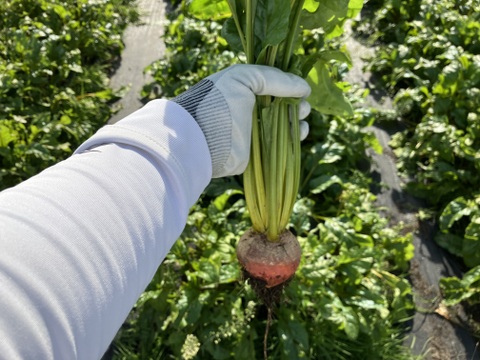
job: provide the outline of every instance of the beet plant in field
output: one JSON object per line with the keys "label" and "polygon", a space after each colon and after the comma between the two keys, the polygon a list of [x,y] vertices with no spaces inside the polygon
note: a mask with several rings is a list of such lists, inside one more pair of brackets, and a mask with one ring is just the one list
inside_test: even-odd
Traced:
{"label": "beet plant in field", "polygon": [[[297,239],[287,228],[298,193],[300,182],[300,144],[299,99],[274,98],[270,96],[258,96],[253,115],[253,123],[250,161],[244,176],[244,191],[253,229],[246,232],[240,240],[237,249],[238,258],[247,275],[257,282],[259,289],[280,286],[293,276],[300,262],[301,251]],[[309,100],[313,107],[323,113],[343,116],[353,114],[352,109],[342,92],[329,77],[328,61],[345,55],[317,48],[314,54],[306,55],[302,48],[304,31],[320,30],[332,37],[341,33],[343,24],[347,17],[355,15],[362,7],[362,1],[346,1],[278,0],[274,1],[254,0],[238,1],[232,0],[198,1],[191,1],[189,10],[195,15],[215,19],[228,17],[223,26],[222,34],[236,53],[247,63],[272,66],[307,78],[313,90]]]}
{"label": "beet plant in field", "polygon": [[[213,180],[190,213],[185,230],[159,269],[155,277],[135,306],[115,342],[114,359],[264,359],[266,350],[269,359],[293,360],[298,359],[365,359],[405,360],[414,358],[403,344],[404,324],[412,308],[410,285],[403,275],[413,254],[411,236],[390,227],[374,205],[375,197],[369,190],[367,146],[379,147],[370,134],[361,129],[372,124],[368,109],[356,108],[360,97],[343,79],[349,60],[342,47],[340,35],[344,18],[355,15],[354,2],[337,19],[326,7],[341,3],[320,2],[318,10],[331,20],[324,29],[299,29],[290,69],[301,69],[308,56],[315,69],[309,72],[312,78],[323,78],[322,82],[312,84],[325,99],[309,115],[310,134],[301,144],[300,184],[288,225],[300,244],[302,255],[295,277],[287,287],[267,288],[282,290],[282,299],[269,320],[269,306],[259,298],[251,281],[243,282],[237,256],[237,245],[241,234],[252,231],[251,211],[246,206],[244,180],[241,176]],[[156,83],[160,85],[163,97],[174,97],[203,78],[232,64],[247,61],[241,43],[235,48],[235,57],[225,38],[229,38],[227,26],[236,37],[236,27],[227,2],[189,2],[183,1],[169,16],[163,39],[167,49],[165,57],[150,66]],[[344,116],[350,107],[343,97],[330,95],[338,92],[347,94],[355,110],[353,116]],[[318,107],[334,105],[336,98],[346,107],[333,114],[331,109]],[[269,327],[268,342],[264,341],[266,327]]]}

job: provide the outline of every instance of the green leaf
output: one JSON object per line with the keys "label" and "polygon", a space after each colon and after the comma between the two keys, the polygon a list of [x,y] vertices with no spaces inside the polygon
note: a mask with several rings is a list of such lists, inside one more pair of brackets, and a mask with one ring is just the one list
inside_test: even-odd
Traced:
{"label": "green leaf", "polygon": [[358,291],[355,296],[347,300],[349,305],[354,305],[361,308],[368,310],[374,310],[378,312],[381,318],[386,319],[390,312],[388,308],[388,302],[379,293],[365,288]]}
{"label": "green leaf", "polygon": [[288,322],[288,326],[291,331],[292,334],[294,339],[297,343],[301,344],[304,349],[308,349],[309,345],[308,333],[307,332],[305,328],[305,325],[299,322],[292,319]]}
{"label": "green leaf", "polygon": [[453,254],[462,258],[463,254],[463,238],[457,235],[448,233],[438,233],[435,237],[436,242],[441,246],[446,249]]}
{"label": "green leaf", "polygon": [[255,35],[259,41],[262,50],[269,45],[279,45],[286,37],[289,30],[289,20],[291,9],[290,0],[257,0],[257,3],[255,17]]}
{"label": "green leaf", "polygon": [[226,39],[230,47],[233,51],[238,53],[244,51],[241,39],[236,26],[235,22],[233,18],[229,18],[224,22],[221,33],[222,37]]}
{"label": "green leaf", "polygon": [[197,297],[191,301],[189,303],[188,309],[185,318],[188,324],[195,324],[199,319],[200,318],[203,305],[202,304]]}
{"label": "green leaf", "polygon": [[367,133],[364,138],[365,140],[372,149],[378,154],[383,154],[383,148],[379,140],[375,135],[374,133]]}
{"label": "green leaf", "polygon": [[335,50],[323,50],[318,53],[310,55],[305,62],[302,67],[302,74],[306,77],[311,70],[318,61],[323,61],[324,63],[328,63],[333,60],[339,62],[349,64],[347,65],[352,66],[352,61],[349,55],[343,51]]}
{"label": "green leaf", "polygon": [[321,60],[316,63],[308,74],[307,81],[312,89],[312,93],[308,99],[307,99],[313,108],[321,113],[340,116],[353,116],[353,109],[351,105],[344,95],[341,89],[335,85],[334,81],[331,78],[327,66],[323,60]]}
{"label": "green leaf", "polygon": [[222,211],[225,209],[225,206],[230,198],[234,195],[238,194],[242,194],[242,191],[238,190],[227,190],[221,195],[216,198],[213,202],[213,203],[217,209],[217,210]]}
{"label": "green leaf", "polygon": [[461,219],[462,217],[470,215],[474,209],[471,203],[463,197],[459,197],[449,203],[445,208],[440,217],[439,221],[440,229],[443,231],[447,231],[452,227],[454,223]]}
{"label": "green leaf", "polygon": [[309,190],[314,194],[318,194],[324,191],[329,187],[334,184],[342,184],[342,181],[338,176],[325,174],[318,177],[312,180],[309,185],[313,189]]}
{"label": "green leaf", "polygon": [[255,348],[254,344],[253,337],[247,336],[249,337],[246,336],[242,337],[240,342],[235,352],[235,359],[241,360],[248,359],[252,359],[255,353]]}
{"label": "green leaf", "polygon": [[461,280],[455,277],[444,278],[440,279],[440,284],[444,297],[444,301],[447,306],[452,306],[464,301],[477,297],[477,303],[480,299],[480,265],[466,272]]}
{"label": "green leaf", "polygon": [[69,12],[64,6],[60,5],[54,5],[53,8],[54,12],[58,15],[60,16],[60,18],[64,19],[71,14]]}
{"label": "green leaf", "polygon": [[283,311],[279,316],[278,322],[280,326],[278,326],[278,332],[279,336],[282,340],[282,347],[284,348],[284,352],[288,359],[302,359],[299,355],[302,351],[308,351],[309,345],[309,336],[305,324],[298,321],[295,313],[288,311]]}
{"label": "green leaf", "polygon": [[312,210],[315,204],[314,200],[310,199],[311,198],[304,197],[295,202],[290,220],[291,224],[292,223],[297,234],[307,233],[311,228],[310,218],[312,215]]}
{"label": "green leaf", "polygon": [[348,8],[348,12],[347,17],[350,18],[354,18],[359,14],[363,7],[364,0],[350,0],[349,3]]}
{"label": "green leaf", "polygon": [[195,274],[195,276],[205,280],[209,284],[215,284],[219,282],[220,276],[220,268],[219,264],[212,259],[205,258],[201,258],[199,262],[192,263],[192,267],[196,270],[195,273],[191,273],[191,275]]}
{"label": "green leaf", "polygon": [[465,233],[462,252],[465,263],[468,267],[474,267],[480,265],[480,217],[475,217],[467,227]]}
{"label": "green leaf", "polygon": [[231,15],[227,0],[192,0],[189,4],[188,8],[190,13],[195,17],[201,20],[211,20],[215,21],[227,18]]}
{"label": "green leaf", "polygon": [[8,146],[9,143],[15,140],[16,136],[15,138],[14,134],[10,128],[6,126],[2,125],[0,125],[0,147],[4,147]]}
{"label": "green leaf", "polygon": [[323,0],[319,1],[311,0],[305,0],[304,8],[300,22],[305,29],[313,29],[322,28],[327,36],[328,35],[335,32],[337,26],[346,18],[348,11],[349,0]]}
{"label": "green leaf", "polygon": [[350,307],[345,307],[343,312],[344,318],[344,330],[346,334],[350,339],[354,340],[358,337],[359,331],[359,322],[358,317],[355,311]]}
{"label": "green leaf", "polygon": [[358,317],[355,311],[349,306],[345,306],[340,299],[341,298],[336,297],[332,303],[327,307],[330,307],[332,311],[329,320],[337,324],[338,324],[339,330],[343,330],[349,339],[354,340],[358,337],[360,326]]}
{"label": "green leaf", "polygon": [[[476,285],[477,287],[480,286],[480,266],[477,266],[466,273],[464,274],[462,282],[464,283],[465,287],[472,287]],[[480,292],[480,288],[476,290]]]}

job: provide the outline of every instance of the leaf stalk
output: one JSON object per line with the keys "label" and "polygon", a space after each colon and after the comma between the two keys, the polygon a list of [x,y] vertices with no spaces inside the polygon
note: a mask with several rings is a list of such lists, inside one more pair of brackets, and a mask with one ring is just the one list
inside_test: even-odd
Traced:
{"label": "leaf stalk", "polygon": [[[250,160],[244,175],[245,196],[251,219],[253,228],[257,231],[265,234],[270,241],[277,241],[281,233],[286,229],[297,197],[300,180],[300,141],[298,111],[299,100],[279,98],[273,98],[269,96],[257,96],[257,102],[253,114],[251,152]],[[255,24],[255,12],[257,8],[257,0],[245,0],[244,5],[245,24],[243,28],[239,20],[235,0],[228,1],[249,64],[259,64],[279,67],[285,71],[289,68],[296,40],[298,36],[300,18],[304,0],[292,0],[289,19],[288,30],[284,39],[280,44],[266,45],[259,54],[255,54],[255,26],[262,26]]]}

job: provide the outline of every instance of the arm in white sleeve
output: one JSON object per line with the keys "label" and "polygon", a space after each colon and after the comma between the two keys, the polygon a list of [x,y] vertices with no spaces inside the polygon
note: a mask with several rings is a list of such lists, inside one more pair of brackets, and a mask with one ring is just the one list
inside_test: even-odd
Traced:
{"label": "arm in white sleeve", "polygon": [[184,228],[189,209],[196,201],[211,179],[212,168],[209,150],[203,133],[193,118],[181,107],[172,101],[155,100],[117,124],[104,127],[77,150],[75,155],[15,187],[0,193],[0,359],[97,359],[101,357],[139,296],[151,280],[159,265]]}

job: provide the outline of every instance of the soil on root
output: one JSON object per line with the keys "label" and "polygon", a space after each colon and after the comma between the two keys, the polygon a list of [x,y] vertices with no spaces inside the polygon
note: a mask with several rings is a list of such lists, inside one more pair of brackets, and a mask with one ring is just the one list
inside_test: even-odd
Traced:
{"label": "soil on root", "polygon": [[260,233],[251,228],[242,235],[236,249],[237,257],[241,265],[250,275],[265,282],[265,287],[273,288],[285,282],[294,275],[299,265],[301,257],[301,249],[298,240],[292,232],[286,230],[281,233],[276,241],[270,241],[264,233]]}
{"label": "soil on root", "polygon": [[249,274],[246,270],[242,268],[242,277],[244,281],[248,281],[254,291],[261,302],[268,308],[274,309],[281,301],[284,290],[289,284],[291,282],[292,278],[278,285],[271,287],[267,287],[266,282],[260,279],[254,277]]}

